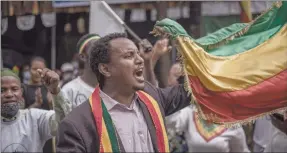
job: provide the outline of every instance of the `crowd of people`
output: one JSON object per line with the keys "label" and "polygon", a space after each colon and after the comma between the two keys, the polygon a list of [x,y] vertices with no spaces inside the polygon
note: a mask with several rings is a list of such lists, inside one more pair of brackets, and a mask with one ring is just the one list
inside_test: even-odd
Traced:
{"label": "crowd of people", "polygon": [[[78,60],[63,64],[60,71],[55,71],[48,69],[44,59],[40,57],[33,57],[30,61],[30,65],[22,68],[22,79],[10,69],[2,68],[1,73],[1,152],[283,152],[287,151],[287,123],[282,116],[274,115],[259,119],[251,126],[252,130],[247,130],[242,127],[230,128],[203,120],[197,117],[194,105],[190,104],[192,97],[184,88],[184,76],[179,62],[173,64],[168,75],[168,85],[162,88],[158,88],[158,82],[154,70],[159,58],[170,51],[169,40],[165,38],[159,39],[149,52],[142,43],[136,44],[123,33],[114,33],[101,37],[96,34],[86,34],[77,42]],[[251,143],[247,139],[251,137]]]}

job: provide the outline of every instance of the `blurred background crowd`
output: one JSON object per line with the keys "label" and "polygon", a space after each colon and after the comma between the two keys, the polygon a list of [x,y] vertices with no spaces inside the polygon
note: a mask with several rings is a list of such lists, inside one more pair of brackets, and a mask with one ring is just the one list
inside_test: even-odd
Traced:
{"label": "blurred background crowd", "polygon": [[[29,67],[29,62],[33,56],[40,56],[45,60],[48,67],[64,74],[72,69],[69,65],[73,65],[73,69],[75,75],[81,73],[82,66],[78,61],[76,45],[81,36],[91,31],[90,14],[90,1],[75,2],[65,1],[1,1],[2,18],[1,33],[2,65],[9,68],[18,70],[20,75],[25,81],[29,75],[23,75]],[[153,27],[156,21],[167,17],[175,20],[183,26],[192,37],[198,38],[228,25],[239,22],[243,20],[242,16],[247,13],[241,7],[240,2],[234,1],[235,2],[181,1],[158,1],[158,2],[146,0],[137,1],[117,0],[109,0],[107,2],[118,16],[141,38],[147,38],[153,45],[157,39],[149,34]],[[159,78],[159,85],[167,85],[167,74],[171,66],[176,60],[176,49],[165,55],[156,66],[156,74]],[[258,16],[261,12],[267,9],[273,3],[266,1],[254,1],[249,10],[254,17]],[[101,21],[100,18],[93,22]]]}

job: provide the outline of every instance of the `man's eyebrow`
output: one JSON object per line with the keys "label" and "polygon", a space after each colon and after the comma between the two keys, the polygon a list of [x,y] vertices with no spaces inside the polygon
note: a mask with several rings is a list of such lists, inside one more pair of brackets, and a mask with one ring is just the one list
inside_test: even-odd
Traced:
{"label": "man's eyebrow", "polygon": [[122,49],[120,48],[121,53],[122,52],[126,52],[135,51],[137,50],[132,48]]}

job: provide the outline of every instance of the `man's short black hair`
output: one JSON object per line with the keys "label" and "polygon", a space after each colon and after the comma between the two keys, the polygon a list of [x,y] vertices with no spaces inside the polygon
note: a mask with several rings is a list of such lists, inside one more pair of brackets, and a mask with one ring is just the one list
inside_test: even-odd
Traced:
{"label": "man's short black hair", "polygon": [[47,67],[46,60],[45,59],[39,56],[33,56],[30,61],[30,69],[32,65],[32,64],[34,61],[38,61],[43,62]]}
{"label": "man's short black hair", "polygon": [[119,38],[127,38],[127,35],[124,33],[112,33],[101,38],[91,45],[90,56],[90,61],[89,59],[91,70],[95,73],[99,83],[100,87],[102,88],[104,84],[104,77],[99,71],[98,67],[99,63],[108,63],[110,62],[110,58],[109,51],[111,46],[110,45],[110,41]]}

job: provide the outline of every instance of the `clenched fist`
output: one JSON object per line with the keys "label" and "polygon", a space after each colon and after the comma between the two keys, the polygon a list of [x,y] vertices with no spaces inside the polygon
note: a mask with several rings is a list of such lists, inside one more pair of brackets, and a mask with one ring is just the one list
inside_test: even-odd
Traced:
{"label": "clenched fist", "polygon": [[37,71],[41,77],[43,83],[49,91],[50,93],[55,95],[59,93],[60,92],[59,83],[60,79],[58,74],[55,72],[49,69],[45,68],[43,69],[38,69]]}

